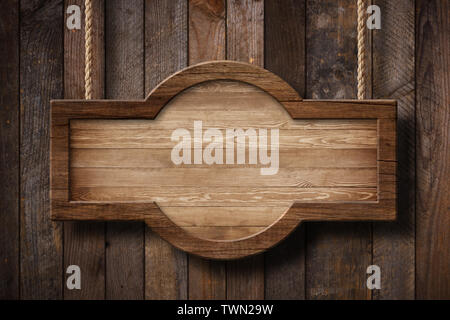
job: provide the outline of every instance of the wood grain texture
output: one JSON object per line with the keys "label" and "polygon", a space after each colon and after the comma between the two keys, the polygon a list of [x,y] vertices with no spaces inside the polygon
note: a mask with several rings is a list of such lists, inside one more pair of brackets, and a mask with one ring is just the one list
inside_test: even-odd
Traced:
{"label": "wood grain texture", "polygon": [[63,97],[63,32],[61,27],[63,23],[63,7],[61,1],[22,1],[20,7],[20,49],[20,99],[21,109],[20,120],[21,124],[20,163],[21,175],[20,188],[21,192],[20,247],[20,265],[21,269],[20,290],[22,299],[62,299],[62,271],[62,224],[50,221],[49,190],[49,100]]}
{"label": "wood grain texture", "polygon": [[259,66],[264,66],[264,1],[258,0],[232,0],[227,2],[227,59],[232,60],[245,62]]}
{"label": "wood grain texture", "polygon": [[448,1],[427,1],[417,0],[416,5],[416,109],[416,180],[417,184],[416,195],[416,216],[417,220],[416,249],[416,299],[450,299],[450,253],[448,249],[450,241],[449,186],[449,128],[450,86],[448,76],[450,68],[450,9]]}
{"label": "wood grain texture", "polygon": [[[306,57],[307,64],[306,97],[316,99],[333,99],[354,98],[356,94],[356,70],[357,66],[356,35],[356,2],[352,0],[338,1],[320,1],[308,0],[306,4],[307,8],[306,43],[307,52]],[[371,263],[372,258],[371,233],[371,224],[353,223],[324,223],[307,225],[307,242],[306,281],[307,287],[306,294],[308,299],[371,299],[371,293],[365,288],[366,274],[366,269]],[[336,106],[337,113],[340,107]]]}
{"label": "wood grain texture", "polygon": [[[279,1],[265,0],[265,38],[264,42],[265,52],[265,68],[277,74],[292,86],[302,97],[305,93],[305,85],[306,73],[305,54],[306,0],[289,0]],[[265,299],[305,299],[305,229],[303,224],[284,242],[266,253],[265,258]],[[304,157],[298,155],[296,162]],[[316,159],[325,158],[320,156]],[[285,158],[281,155],[280,159]]]}
{"label": "wood grain texture", "polygon": [[[165,78],[188,65],[188,53],[187,41],[188,37],[188,5],[186,1],[180,0],[159,0],[155,1],[145,1],[145,89],[146,94],[153,89]],[[188,281],[187,258],[186,254],[173,247],[148,228],[145,229],[145,299],[188,299]]]}
{"label": "wood grain texture", "polygon": [[[89,299],[105,299],[105,223],[96,223],[64,222],[64,270],[71,265],[78,265],[82,271],[82,290],[69,290],[64,285],[64,299],[70,300]],[[70,30],[64,25],[64,80],[64,98],[69,99],[84,99],[84,72],[85,66],[84,23],[81,30]],[[92,74],[93,82],[93,98],[99,99],[104,98],[104,1],[95,1],[93,9],[95,17],[93,28],[93,49],[94,69]],[[78,5],[84,13],[84,0],[65,1],[64,12],[69,5]]]}
{"label": "wood grain texture", "polygon": [[374,30],[373,37],[373,98],[380,99],[393,98],[398,100],[398,177],[399,181],[398,220],[394,222],[373,224],[373,264],[380,266],[383,276],[380,290],[373,291],[373,299],[414,299],[415,293],[415,177],[415,109],[414,46],[415,41],[414,32],[414,0],[390,1],[380,0],[373,3],[380,7],[383,14],[382,30]]}
{"label": "wood grain texture", "polygon": [[[227,59],[231,60],[244,61],[259,66],[264,66],[264,2],[247,0],[239,1],[227,1]],[[227,263],[227,299],[260,299],[264,298],[264,256],[260,255],[239,261]]]}
{"label": "wood grain texture", "polygon": [[[204,61],[213,60],[222,60],[226,58],[226,0],[216,0],[212,1],[204,0],[189,1],[189,55],[189,63],[190,65]],[[209,260],[190,255],[188,259],[189,264],[188,268],[189,272],[189,299],[226,299],[226,263],[222,262]]]}
{"label": "wood grain texture", "polygon": [[225,22],[226,7],[225,0],[214,0],[210,1],[202,0],[191,0],[189,3],[189,64],[192,65],[203,61],[218,60],[224,60],[226,52],[226,20]]}
{"label": "wood grain texture", "polygon": [[[200,183],[209,187],[235,187],[239,185],[243,187],[254,187],[258,185],[265,187],[292,187],[299,186],[316,188],[337,187],[360,187],[367,188],[376,187],[376,168],[367,168],[343,169],[339,168],[303,169],[279,169],[277,174],[272,176],[260,176],[260,169],[248,168],[212,168],[183,168],[183,176],[179,175],[179,170],[161,168],[149,169],[108,168],[104,169],[76,168],[72,169],[72,183],[77,187],[154,187],[158,186],[165,187],[195,187]],[[214,176],[216,180],[211,180]]]}
{"label": "wood grain texture", "polygon": [[128,202],[139,201],[157,201],[161,206],[166,207],[170,206],[174,211],[178,207],[182,207],[186,210],[192,210],[196,207],[222,207],[229,206],[254,207],[261,203],[261,199],[264,198],[264,205],[267,209],[291,205],[292,199],[299,201],[343,202],[341,201],[377,201],[377,187],[362,188],[344,187],[325,188],[295,187],[250,187],[246,186],[232,187],[210,187],[206,186],[164,187],[106,187],[102,186],[94,187],[75,187],[71,186],[71,198],[76,201],[92,202],[97,201],[111,202],[116,201]]}
{"label": "wood grain texture", "polygon": [[205,299],[209,300],[226,299],[226,263],[222,261],[213,261],[191,255],[189,257],[189,300],[201,300]]}
{"label": "wood grain texture", "polygon": [[[115,0],[105,2],[106,16],[105,30],[106,85],[106,98],[111,99],[144,98],[144,12],[143,14],[144,4],[142,0],[132,2],[121,0]],[[108,223],[106,227],[106,299],[144,299],[144,226],[140,223]]]}
{"label": "wood grain texture", "polygon": [[15,0],[1,1],[0,8],[0,41],[2,45],[0,49],[0,55],[2,59],[0,63],[0,83],[2,83],[0,90],[0,173],[2,180],[0,188],[0,300],[19,299],[19,180],[19,156],[19,144],[20,135],[19,117],[20,113],[19,102],[19,1]]}
{"label": "wood grain texture", "polygon": [[[102,128],[87,130],[70,130],[71,134],[70,140],[72,149],[106,149],[110,148],[117,149],[153,149],[158,151],[170,149],[176,144],[172,140],[172,132],[178,128],[174,126],[170,129],[158,130],[149,129],[144,131],[138,130],[102,130]],[[375,149],[377,145],[377,130],[310,130],[280,129],[279,146],[286,155],[309,148],[329,149],[330,151],[348,149]],[[226,130],[234,127],[226,127],[221,130],[222,139],[217,142],[225,145],[221,149],[226,152],[226,143],[233,143],[236,147],[252,151],[258,147],[258,140],[254,141],[254,137],[259,135],[258,128],[264,128],[264,122],[255,121],[249,126],[242,121],[246,128],[251,128],[255,134],[250,142],[236,141],[235,137],[226,137]],[[209,129],[218,129],[214,124],[210,124],[207,117],[216,117],[215,121],[221,121],[221,112],[202,113],[193,111],[192,116],[203,122],[202,129],[205,131]],[[191,144],[200,143],[202,137],[198,138],[191,134]],[[192,123],[187,119],[183,128]],[[169,167],[169,161],[165,161],[164,167]],[[118,124],[126,127],[125,122]],[[289,163],[291,159],[284,159]],[[153,122],[163,121],[159,119]],[[306,162],[312,159],[305,159]],[[231,123],[231,119],[226,119]],[[205,141],[204,145],[208,145]]]}
{"label": "wood grain texture", "polygon": [[[70,156],[72,168],[98,167],[109,168],[129,167],[142,168],[170,168],[178,166],[169,160],[170,158],[171,149],[164,149],[124,148],[126,149],[112,148],[97,149],[95,148],[72,148],[72,152]],[[280,152],[280,167],[287,168],[319,168],[327,165],[331,167],[340,168],[350,167],[357,168],[363,168],[376,167],[376,162],[377,152],[376,148],[359,148],[347,149],[317,148],[305,148],[292,151]],[[67,161],[67,157],[62,156],[58,159],[54,159],[54,161]],[[236,167],[244,165],[230,164],[229,167]],[[188,167],[188,164],[181,164],[177,167]],[[198,167],[207,167],[207,164],[199,164]],[[248,152],[248,146],[246,146],[246,152]],[[95,121],[98,126],[99,121]]]}

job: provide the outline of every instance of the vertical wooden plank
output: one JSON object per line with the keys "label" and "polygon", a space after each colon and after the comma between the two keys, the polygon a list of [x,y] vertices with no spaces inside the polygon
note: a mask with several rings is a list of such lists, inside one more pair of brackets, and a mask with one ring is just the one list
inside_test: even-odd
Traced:
{"label": "vertical wooden plank", "polygon": [[378,99],[397,99],[398,103],[398,177],[399,181],[398,210],[398,218],[396,222],[378,223],[373,223],[373,263],[381,268],[382,276],[381,290],[373,290],[373,299],[414,299],[415,265],[415,234],[414,230],[415,210],[415,93],[414,66],[414,9],[415,5],[413,0],[390,1],[386,0],[375,0],[374,3],[380,7],[382,14],[382,30],[374,30],[373,37],[373,98]]}
{"label": "vertical wooden plank", "polygon": [[[281,1],[265,0],[265,15],[265,67],[285,80],[303,96],[305,92],[305,1],[285,0]],[[279,245],[266,253],[265,266],[265,299],[305,299],[305,229],[303,224],[299,229],[294,232],[289,238]]]}
{"label": "vertical wooden plank", "polygon": [[265,298],[269,300],[301,300],[305,299],[305,227],[303,223],[298,229],[283,242],[274,248],[270,249],[266,254],[265,265]]}
{"label": "vertical wooden plank", "polygon": [[306,29],[305,4],[306,0],[283,0],[281,1],[265,0],[265,35],[264,44],[265,50],[264,54],[265,58],[265,68],[278,75],[287,82],[303,97],[305,93],[305,81],[306,77],[305,60],[305,33]]}
{"label": "vertical wooden plank", "polygon": [[[144,49],[143,45],[144,25],[144,4],[142,0],[130,2],[123,0],[115,0],[105,2],[106,11],[105,35],[106,85],[106,99],[137,99],[144,98]],[[144,223],[134,223],[115,222],[106,224],[106,299],[144,299]]]}
{"label": "vertical wooden plank", "polygon": [[216,60],[221,60],[225,59],[226,53],[226,34],[225,29],[226,7],[225,0],[214,0],[210,1],[204,0],[189,0],[189,64],[192,65],[203,61]]}
{"label": "vertical wooden plank", "polygon": [[[242,0],[229,0],[227,3],[227,59],[232,60],[241,61],[254,64],[263,67],[264,65],[264,1]],[[227,263],[227,299],[264,299],[264,255],[262,254],[256,256]]]}
{"label": "vertical wooden plank", "polygon": [[435,0],[431,1],[417,0],[416,5],[416,81],[417,85],[416,108],[416,135],[417,139],[416,152],[416,177],[417,181],[416,198],[416,217],[417,221],[416,236],[416,298],[421,299],[450,299],[450,252],[449,247],[450,241],[449,186],[450,168],[449,164],[450,154],[449,144],[450,84],[448,74],[450,67],[450,5],[448,1]]}
{"label": "vertical wooden plank", "polygon": [[[78,265],[82,273],[82,285],[81,290],[69,290],[64,285],[64,299],[105,299],[105,223],[77,222],[64,222],[64,270],[71,265]],[[64,23],[64,98],[69,99],[84,99],[84,74],[85,62],[84,19],[81,30],[69,30]],[[104,1],[93,1],[93,53],[93,64],[94,70],[92,74],[93,80],[93,99],[100,99],[104,97],[104,34],[103,30],[104,24]],[[84,0],[65,0],[65,13],[69,5],[78,5],[84,13]],[[68,16],[66,12],[66,21]]]}
{"label": "vertical wooden plank", "polygon": [[189,299],[196,300],[226,299],[226,263],[224,262],[208,260],[190,255],[189,258]]}
{"label": "vertical wooden plank", "polygon": [[227,2],[227,59],[232,60],[241,61],[254,64],[263,67],[264,65],[264,1],[258,0],[231,0]]}
{"label": "vertical wooden plank", "polygon": [[[154,87],[171,74],[187,66],[188,54],[187,40],[188,36],[187,29],[187,2],[182,0],[145,0],[145,90],[148,94]],[[145,229],[145,299],[187,299],[188,295],[187,289],[188,283],[187,257],[185,253],[175,248],[163,240],[148,228]]]}
{"label": "vertical wooden plank", "polygon": [[[190,0],[189,5],[189,63],[190,65],[209,60],[221,60],[225,59],[226,53],[226,34],[225,29],[226,7],[225,0],[215,0],[211,1],[203,0]],[[189,299],[226,299],[226,263],[222,262],[208,260],[189,255]]]}
{"label": "vertical wooden plank", "polygon": [[[306,17],[307,21],[306,42],[307,69],[306,92],[306,98],[324,98],[335,99],[356,97],[357,52],[356,29],[357,18],[356,1],[352,0],[332,0],[320,1],[308,0]],[[371,294],[366,287],[366,269],[371,263],[372,254],[371,237],[371,223],[309,223],[307,227],[306,285],[307,285],[306,295],[308,299],[371,299]]]}
{"label": "vertical wooden plank", "polygon": [[20,189],[21,193],[20,246],[21,250],[20,257],[21,270],[20,285],[21,299],[62,299],[62,223],[50,222],[49,183],[49,115],[50,99],[63,98],[63,34],[61,26],[63,25],[63,5],[61,1],[21,1],[20,16],[20,49],[20,93],[21,115],[21,131],[20,160],[21,174]]}
{"label": "vertical wooden plank", "polygon": [[227,299],[232,300],[259,300],[264,299],[264,254],[259,254],[259,255],[234,261],[229,261],[227,264]]}
{"label": "vertical wooden plank", "polygon": [[2,180],[0,188],[0,300],[19,298],[19,169],[19,98],[18,94],[19,90],[19,0],[7,0],[0,3],[0,50],[1,59],[0,64],[0,101],[0,176]]}
{"label": "vertical wooden plank", "polygon": [[[365,99],[373,99],[373,31],[368,28],[365,28],[365,45],[366,55],[365,59],[366,63],[365,68],[366,90],[364,95]],[[365,0],[366,8],[373,4],[375,0]],[[368,18],[368,15],[365,16]]]}

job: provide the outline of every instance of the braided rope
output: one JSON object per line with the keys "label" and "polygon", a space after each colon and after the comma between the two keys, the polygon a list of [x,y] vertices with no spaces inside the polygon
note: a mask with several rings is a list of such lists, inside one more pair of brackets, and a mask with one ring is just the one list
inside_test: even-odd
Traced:
{"label": "braided rope", "polygon": [[92,37],[92,0],[85,0],[85,99],[92,99],[92,75],[93,55],[92,50],[93,52],[92,45],[93,40]]}
{"label": "braided rope", "polygon": [[364,75],[366,67],[366,55],[365,44],[366,40],[365,27],[365,9],[364,0],[357,0],[357,14],[358,18],[357,31],[357,37],[358,59],[358,69],[357,74],[358,72],[357,79],[358,84],[357,86],[358,92],[357,94],[359,99],[361,100],[365,98],[366,86],[366,80]]}

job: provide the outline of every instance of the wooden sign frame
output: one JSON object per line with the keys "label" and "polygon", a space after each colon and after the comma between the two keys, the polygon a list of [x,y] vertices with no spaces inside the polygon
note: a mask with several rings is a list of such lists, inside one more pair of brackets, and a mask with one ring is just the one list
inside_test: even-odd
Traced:
{"label": "wooden sign frame", "polygon": [[[259,67],[243,63],[227,61],[215,61],[194,65],[172,75],[152,91],[144,101],[92,100],[51,100],[51,146],[50,150],[51,168],[51,219],[56,220],[143,221],[162,237],[175,246],[183,250],[203,257],[217,259],[235,259],[262,252],[273,246],[291,233],[303,221],[351,221],[396,220],[396,123],[397,115],[396,100],[303,100],[294,89],[276,75]],[[243,82],[258,87],[272,96],[282,105],[293,119],[376,119],[378,144],[377,157],[377,201],[333,202],[297,202],[279,219],[270,227],[255,235],[234,241],[216,241],[197,238],[170,220],[158,207],[155,203],[131,202],[94,202],[72,201],[70,193],[70,136],[70,121],[74,119],[154,119],[165,105],[174,97],[186,89],[198,84],[214,80],[230,80]]]}

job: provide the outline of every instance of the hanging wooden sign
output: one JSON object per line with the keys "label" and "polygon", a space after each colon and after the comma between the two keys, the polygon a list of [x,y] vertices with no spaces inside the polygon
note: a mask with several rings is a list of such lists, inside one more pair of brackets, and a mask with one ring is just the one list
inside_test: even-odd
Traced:
{"label": "hanging wooden sign", "polygon": [[344,221],[367,220],[393,220],[396,216],[396,102],[391,100],[353,100],[331,101],[304,100],[284,81],[267,70],[248,64],[226,61],[201,63],[176,73],[163,82],[142,101],[90,100],[55,100],[51,102],[51,217],[56,220],[130,220],[145,221],[151,228],[176,247],[207,258],[232,259],[259,253],[277,244],[304,221],[340,220]]}

